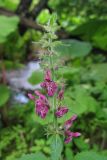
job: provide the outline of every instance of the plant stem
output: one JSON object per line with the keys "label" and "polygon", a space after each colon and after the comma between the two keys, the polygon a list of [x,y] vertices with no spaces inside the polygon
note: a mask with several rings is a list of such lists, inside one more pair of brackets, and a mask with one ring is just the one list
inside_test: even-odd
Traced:
{"label": "plant stem", "polygon": [[[55,76],[53,63],[52,56],[51,54],[50,57],[50,63],[52,74],[52,79],[55,80]],[[50,50],[50,52],[51,52],[51,51]]]}
{"label": "plant stem", "polygon": [[[54,127],[56,131],[57,129],[57,118],[55,117],[56,105],[56,98],[54,94],[53,99],[53,103],[52,101],[53,105],[52,103],[53,108],[52,106],[53,110],[53,117]],[[52,79],[55,80],[55,75],[53,63],[52,56],[51,54],[50,55],[50,65],[52,73]],[[51,53],[52,53],[52,50],[50,50],[50,53]]]}

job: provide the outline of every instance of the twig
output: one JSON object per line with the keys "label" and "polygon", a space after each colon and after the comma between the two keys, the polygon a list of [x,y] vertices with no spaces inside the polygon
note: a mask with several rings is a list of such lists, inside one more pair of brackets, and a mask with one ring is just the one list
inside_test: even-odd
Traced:
{"label": "twig", "polygon": [[28,28],[32,28],[39,31],[44,32],[45,32],[45,28],[44,30],[43,26],[40,25],[35,22],[29,18],[24,17],[19,15],[19,16],[15,13],[9,10],[5,9],[1,7],[0,8],[0,14],[7,16],[10,16],[8,17],[13,16],[18,16],[20,18],[20,22],[22,25],[27,27]]}

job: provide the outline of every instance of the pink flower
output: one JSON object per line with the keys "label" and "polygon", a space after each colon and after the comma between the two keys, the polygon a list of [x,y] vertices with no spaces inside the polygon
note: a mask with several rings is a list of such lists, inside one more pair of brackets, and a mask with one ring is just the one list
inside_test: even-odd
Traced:
{"label": "pink flower", "polygon": [[41,87],[46,89],[46,90],[48,94],[48,96],[52,96],[56,93],[57,89],[57,85],[53,80],[52,82],[51,75],[51,71],[49,70],[47,70],[45,76],[45,81],[41,83]]}
{"label": "pink flower", "polygon": [[65,138],[64,142],[67,144],[72,141],[72,137],[71,136],[67,136],[69,137]]}
{"label": "pink flower", "polygon": [[73,137],[76,137],[81,136],[81,133],[77,132],[73,132],[72,135],[73,133]]}
{"label": "pink flower", "polygon": [[35,100],[35,97],[30,93],[28,93],[28,97],[32,100]]}
{"label": "pink flower", "polygon": [[47,100],[47,98],[42,94],[38,91],[33,92],[38,96],[40,96],[38,97],[42,100]]}
{"label": "pink flower", "polygon": [[56,117],[60,118],[61,117],[68,112],[68,108],[66,107],[59,107],[55,114],[56,116]]}
{"label": "pink flower", "polygon": [[39,98],[38,99],[34,98],[36,97],[29,93],[28,94],[28,95],[30,99],[35,101],[35,110],[38,115],[43,119],[45,118],[48,112],[50,107],[48,101],[46,97],[38,91],[33,92],[37,95],[35,96],[39,96]]}
{"label": "pink flower", "polygon": [[69,143],[72,139],[73,137],[77,137],[81,135],[79,132],[72,132],[69,130],[68,130],[72,125],[73,121],[76,120],[77,116],[75,115],[73,116],[68,120],[65,122],[64,127],[65,131],[65,135],[66,139],[65,137],[65,143]]}
{"label": "pink flower", "polygon": [[64,97],[64,89],[61,89],[58,94],[57,98],[60,100],[62,100]]}
{"label": "pink flower", "polygon": [[68,120],[65,122],[64,127],[67,131],[72,125],[73,121],[75,121],[77,117],[77,115],[72,116],[69,120]]}
{"label": "pink flower", "polygon": [[35,110],[38,115],[43,119],[45,118],[49,110],[49,107],[41,103],[36,102],[36,106]]}
{"label": "pink flower", "polygon": [[66,137],[64,141],[66,144],[70,142],[70,140],[71,142],[73,137],[77,137],[81,135],[79,132],[72,132],[68,130],[66,132],[65,130],[65,135]]}
{"label": "pink flower", "polygon": [[51,79],[51,71],[49,70],[47,70],[45,74],[45,81],[51,81],[52,77]]}
{"label": "pink flower", "polygon": [[40,97],[35,101],[36,107],[36,109],[35,110],[37,114],[43,119],[45,118],[48,112],[50,107],[49,108],[49,104],[47,98],[42,94],[38,91],[35,91],[35,94]]}
{"label": "pink flower", "polygon": [[53,96],[57,90],[57,86],[55,82],[51,81],[49,82],[45,82],[41,83],[41,87],[45,88],[47,90],[48,96]]}

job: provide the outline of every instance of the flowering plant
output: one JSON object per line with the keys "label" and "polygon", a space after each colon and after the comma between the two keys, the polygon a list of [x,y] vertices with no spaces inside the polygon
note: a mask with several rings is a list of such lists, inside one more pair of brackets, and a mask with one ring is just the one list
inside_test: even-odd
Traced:
{"label": "flowering plant", "polygon": [[[45,28],[47,32],[48,33],[45,33],[40,43],[45,50],[40,56],[41,58],[42,66],[44,70],[44,81],[40,84],[45,94],[41,93],[41,92],[36,90],[34,93],[35,95],[30,94],[32,93],[28,93],[29,98],[34,101],[35,105],[35,111],[38,116],[45,121],[45,119],[49,113],[50,112],[52,116],[51,119],[52,119],[51,123],[47,125],[47,130],[46,128],[47,134],[48,135],[52,135],[54,136],[52,144],[54,159],[52,156],[52,159],[56,160],[60,159],[63,144],[60,137],[62,135],[64,138],[64,142],[67,143],[68,143],[73,140],[72,139],[73,137],[77,137],[81,135],[80,134],[79,132],[71,132],[70,129],[72,127],[73,121],[75,121],[77,117],[77,115],[74,115],[69,118],[71,119],[66,120],[63,124],[59,124],[57,120],[64,116],[69,112],[69,111],[68,107],[63,104],[64,94],[64,83],[61,83],[57,81],[56,70],[58,70],[58,65],[54,64],[53,61],[54,56],[55,56],[53,48],[56,38],[55,31],[57,26],[56,23],[56,19],[54,15],[49,21],[46,27]],[[58,146],[60,149],[59,153],[57,153]],[[57,145],[61,144],[60,145],[60,146]]]}

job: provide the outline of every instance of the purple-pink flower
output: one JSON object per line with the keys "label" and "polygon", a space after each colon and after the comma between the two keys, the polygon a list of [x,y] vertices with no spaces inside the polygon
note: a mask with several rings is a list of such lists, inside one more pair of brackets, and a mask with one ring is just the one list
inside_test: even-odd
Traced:
{"label": "purple-pink flower", "polygon": [[37,101],[36,100],[36,105],[35,110],[38,115],[43,119],[45,118],[49,110],[49,108],[46,104],[45,106],[44,104]]}
{"label": "purple-pink flower", "polygon": [[[35,111],[39,117],[40,116],[43,120],[46,117],[50,108],[50,107],[47,97],[39,92],[40,91],[36,91],[34,92],[36,96],[32,95],[33,94],[28,93],[29,98],[35,102]],[[60,100],[57,102],[61,102],[59,101],[63,100],[64,96],[64,88],[62,85],[62,89],[58,92],[57,91],[58,87],[56,83],[53,81],[52,80],[51,71],[49,70],[47,70],[45,74],[44,82],[41,83],[41,87],[45,88],[47,92],[48,96],[53,96],[56,92],[58,93],[57,96],[56,95],[57,100]],[[72,127],[73,121],[75,121],[77,117],[77,115],[74,115],[64,123],[64,132],[65,138],[64,142],[67,144],[68,142],[69,144],[70,140],[71,142],[73,137],[77,137],[81,135],[79,132],[71,132],[70,129],[71,125]],[[58,109],[55,110],[55,114],[56,118],[59,118],[66,114],[68,112],[68,108],[66,106],[62,106],[60,105],[59,104]],[[35,97],[38,96],[38,98]]]}
{"label": "purple-pink flower", "polygon": [[46,116],[50,107],[49,108],[49,104],[47,98],[42,94],[38,91],[35,91],[35,94],[40,97],[35,101],[36,107],[35,109],[37,114],[42,118],[44,119]]}
{"label": "purple-pink flower", "polygon": [[72,116],[71,118],[65,122],[64,127],[65,131],[65,135],[66,139],[65,137],[65,143],[69,143],[72,139],[73,137],[77,137],[81,135],[79,132],[72,132],[69,130],[72,125],[73,121],[75,121],[77,117],[76,115]]}
{"label": "purple-pink flower", "polygon": [[68,130],[66,131],[65,132],[65,137],[66,137],[64,141],[66,144],[70,142],[70,140],[71,142],[73,137],[77,137],[81,135],[79,132],[72,132]]}
{"label": "purple-pink flower", "polygon": [[51,81],[52,77],[51,79],[51,71],[50,70],[46,70],[45,77],[45,79],[44,77],[45,81]]}
{"label": "purple-pink flower", "polygon": [[38,99],[34,98],[36,97],[29,93],[28,94],[28,95],[30,99],[35,101],[35,110],[38,115],[43,119],[45,118],[48,112],[50,107],[48,101],[46,97],[38,91],[33,92],[37,95],[35,96],[39,96],[39,98]]}
{"label": "purple-pink flower", "polygon": [[66,107],[59,107],[56,112],[55,114],[57,118],[60,118],[61,117],[68,112],[68,108]]}
{"label": "purple-pink flower", "polygon": [[35,96],[34,96],[30,93],[28,93],[28,97],[32,100],[35,100]]}
{"label": "purple-pink flower", "polygon": [[75,121],[77,117],[77,115],[73,115],[70,119],[65,122],[64,126],[65,130],[68,130],[72,125],[73,121]]}
{"label": "purple-pink flower", "polygon": [[46,100],[47,102],[47,100],[46,96],[45,96],[38,91],[33,92],[38,96],[40,96],[38,97],[42,100]]}
{"label": "purple-pink flower", "polygon": [[45,77],[44,82],[41,83],[41,87],[46,89],[48,96],[52,96],[56,93],[57,89],[57,84],[53,81],[52,80],[51,75],[51,71],[49,70],[47,70],[45,74]]}
{"label": "purple-pink flower", "polygon": [[60,101],[61,100],[64,98],[64,89],[62,88],[59,92],[57,97]]}

